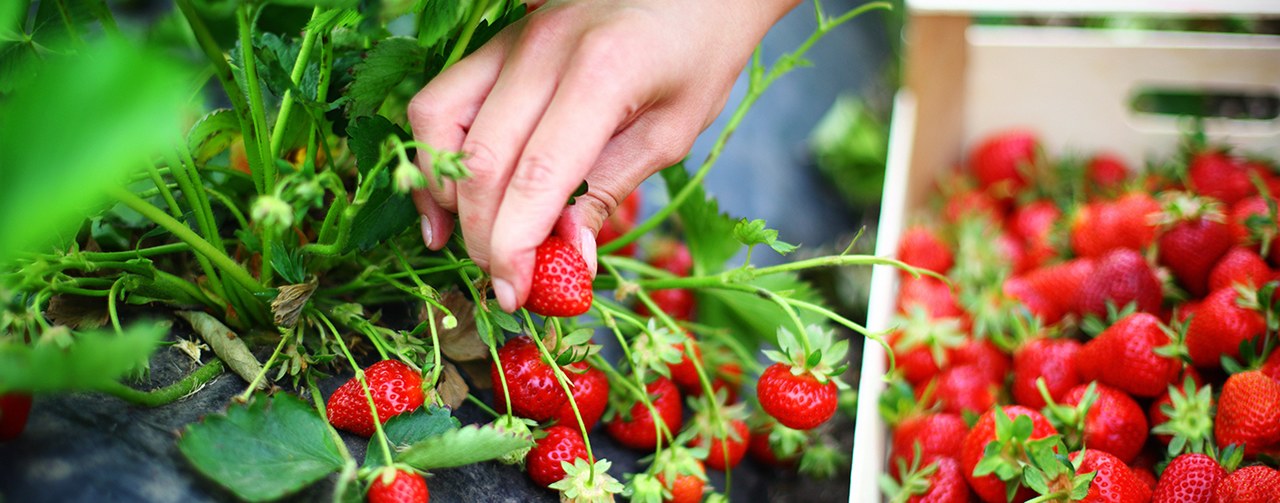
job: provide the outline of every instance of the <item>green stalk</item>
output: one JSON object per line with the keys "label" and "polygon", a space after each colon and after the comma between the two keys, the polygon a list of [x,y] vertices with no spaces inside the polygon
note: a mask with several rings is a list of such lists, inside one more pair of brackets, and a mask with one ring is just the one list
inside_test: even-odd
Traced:
{"label": "green stalk", "polygon": [[[206,217],[198,203],[203,198],[207,204],[207,199],[202,192],[197,192],[189,177],[188,166],[170,152],[167,156],[171,166],[170,172],[190,207],[196,228],[200,230],[204,238],[209,240],[211,245],[220,250],[224,250],[213,226],[211,216]],[[211,288],[219,295],[226,295],[220,276],[207,258],[197,255],[197,261],[209,279]],[[176,219],[183,218],[183,211],[171,195],[165,200],[169,202],[172,216]],[[159,178],[158,171],[154,177]],[[185,143],[180,141],[181,144],[185,147]],[[169,192],[165,187],[164,192]]]}
{"label": "green stalk", "polygon": [[[547,350],[535,328],[532,317],[527,310],[522,310],[525,320],[531,331],[531,338],[535,343],[547,364],[552,370],[557,381],[567,398],[582,436],[590,465],[588,481],[593,480],[595,473],[594,466],[596,459],[593,454],[592,447],[586,427],[575,399],[572,394],[568,379],[556,361],[555,357]],[[564,332],[557,331],[557,345]]]}
{"label": "green stalk", "polygon": [[190,250],[190,247],[184,243],[172,243],[168,244],[128,251],[112,252],[80,252],[78,255],[89,261],[115,261],[149,257],[173,253],[182,253]]}
{"label": "green stalk", "polygon": [[479,0],[472,7],[472,13],[446,61],[442,67],[442,71],[461,59],[470,43],[470,41],[489,7],[489,0]]}
{"label": "green stalk", "polygon": [[179,239],[187,244],[196,252],[206,257],[234,281],[249,291],[255,293],[261,291],[261,287],[247,271],[223,252],[206,241],[184,224],[166,214],[161,210],[121,188],[113,187],[107,190],[111,195],[124,204],[173,234]]}
{"label": "green stalk", "polygon": [[[295,100],[292,89],[288,89],[284,93],[277,118],[271,133],[269,149],[272,159],[279,158],[283,140],[283,133],[292,111]],[[300,83],[310,59],[315,40],[318,34],[318,30],[306,29],[299,51],[299,54],[291,72],[291,80],[296,87]],[[320,7],[314,7],[310,20],[315,20],[324,10]],[[314,154],[309,151],[308,155]]]}
{"label": "green stalk", "polygon": [[[261,86],[258,77],[252,39],[252,34],[254,21],[253,6],[246,3],[236,9],[242,69],[244,73],[249,99],[249,109],[252,128],[244,132],[245,144],[253,142],[257,145],[262,185],[259,195],[274,194],[276,174],[275,157],[271,155],[271,149],[267,135],[266,113]],[[273,269],[272,264],[273,246],[276,236],[274,232],[267,230],[260,235],[262,243],[260,278],[262,286],[269,286],[272,282]]]}
{"label": "green stalk", "polygon": [[131,403],[148,407],[156,407],[163,406],[190,395],[223,373],[224,365],[221,360],[214,358],[200,368],[189,374],[181,380],[163,388],[150,391],[140,391],[118,382],[112,382],[102,387],[100,391],[117,397]]}

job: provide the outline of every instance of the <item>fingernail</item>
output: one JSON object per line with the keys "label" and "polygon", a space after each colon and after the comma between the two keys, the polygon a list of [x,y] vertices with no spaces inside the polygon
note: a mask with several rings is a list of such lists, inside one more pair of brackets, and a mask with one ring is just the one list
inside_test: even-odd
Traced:
{"label": "fingernail", "polygon": [[429,248],[432,246],[433,232],[430,220],[424,215],[420,216],[421,231],[424,245]]}
{"label": "fingernail", "polygon": [[579,249],[581,254],[585,261],[592,276],[595,276],[597,269],[597,251],[596,236],[586,227],[580,229],[579,234]]}
{"label": "fingernail", "polygon": [[494,278],[492,284],[495,295],[502,309],[507,312],[514,312],[516,308],[516,298],[514,289],[510,283],[503,279],[499,278]]}

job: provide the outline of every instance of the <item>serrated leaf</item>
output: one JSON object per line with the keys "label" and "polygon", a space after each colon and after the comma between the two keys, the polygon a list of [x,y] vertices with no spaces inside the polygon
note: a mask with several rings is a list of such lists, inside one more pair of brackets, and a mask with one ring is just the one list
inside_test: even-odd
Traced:
{"label": "serrated leaf", "polygon": [[46,342],[30,345],[11,341],[0,344],[0,394],[11,391],[43,393],[98,389],[102,386],[112,384],[135,369],[145,368],[149,358],[167,332],[167,324],[134,324],[118,335],[109,330],[95,330],[76,333],[70,346],[65,348],[54,342]]}
{"label": "serrated leaf", "polygon": [[[432,406],[418,408],[411,412],[394,416],[383,425],[384,432],[394,451],[400,451],[426,439],[459,428],[461,424],[448,409]],[[376,443],[376,438],[370,438],[363,466],[376,468],[382,465],[382,454]]]}
{"label": "serrated leaf", "polygon": [[496,301],[488,301],[489,309],[489,316],[497,326],[506,332],[516,333],[520,331],[521,327],[519,322],[515,316],[502,310]]}
{"label": "serrated leaf", "polygon": [[471,425],[456,429],[419,441],[397,455],[396,459],[421,470],[429,470],[456,467],[499,458],[511,452],[532,446],[533,442],[502,431],[490,425]]}
{"label": "serrated leaf", "polygon": [[447,35],[461,28],[461,24],[466,18],[468,3],[455,0],[424,0],[422,7],[424,11],[420,18],[424,21],[419,27],[418,38],[423,47],[433,47]]}
{"label": "serrated leaf", "polygon": [[328,424],[309,404],[290,394],[279,393],[271,397],[258,395],[247,405],[234,405],[225,414],[210,416],[203,421],[187,428],[178,444],[179,450],[202,473],[230,490],[240,498],[249,501],[269,501],[291,494],[321,479],[342,467],[344,462]]}
{"label": "serrated leaf", "polygon": [[317,16],[310,19],[304,29],[306,31],[326,32],[338,27],[353,27],[357,25],[362,18],[361,14],[355,10],[345,9],[330,9],[322,12]]}
{"label": "serrated leaf", "polygon": [[359,0],[266,0],[267,2],[279,5],[301,7],[343,8],[351,8],[356,6]]}
{"label": "serrated leaf", "polygon": [[780,254],[785,255],[795,250],[795,246],[777,239],[778,231],[767,228],[765,220],[759,219],[749,221],[745,217],[736,223],[734,229],[734,237],[741,243],[748,246],[754,246],[760,244],[768,245]]}
{"label": "serrated leaf", "polygon": [[360,116],[374,113],[393,89],[411,72],[421,68],[427,55],[426,50],[417,40],[407,37],[389,37],[378,42],[366,55],[363,61],[354,67],[354,80],[344,94],[351,99],[349,110],[351,116]]}
{"label": "serrated leaf", "polygon": [[[684,229],[684,236],[694,264],[694,272],[699,274],[723,271],[728,260],[738,253],[742,246],[734,239],[733,231],[737,222],[720,211],[718,201],[708,196],[701,186],[693,188],[689,198],[676,210]],[[672,197],[685,187],[691,179],[682,163],[660,171],[668,192]]]}
{"label": "serrated leaf", "polygon": [[187,135],[187,144],[197,165],[203,165],[210,159],[231,146],[235,139],[241,135],[240,125],[234,111],[229,109],[217,109],[206,114],[193,125]]}
{"label": "serrated leaf", "polygon": [[[389,238],[401,233],[419,221],[418,212],[407,194],[398,193],[392,186],[389,173],[384,170],[376,174],[377,178],[373,183],[374,188],[367,201],[354,218],[348,243],[344,253],[354,250],[367,251]],[[383,143],[393,134],[405,141],[412,136],[402,128],[382,116],[365,116],[354,119],[347,130],[350,137],[349,146],[356,157],[358,169],[365,177],[380,161]]]}

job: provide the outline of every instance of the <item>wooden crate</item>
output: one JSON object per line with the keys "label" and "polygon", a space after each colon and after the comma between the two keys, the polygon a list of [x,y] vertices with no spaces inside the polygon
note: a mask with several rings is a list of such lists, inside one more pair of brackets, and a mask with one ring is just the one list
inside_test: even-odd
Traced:
{"label": "wooden crate", "polygon": [[[936,188],[936,182],[956,168],[966,147],[986,134],[1013,127],[1028,127],[1038,132],[1049,154],[1107,149],[1124,157],[1135,168],[1150,156],[1167,156],[1173,152],[1186,125],[1179,118],[1134,112],[1130,107],[1134,94],[1146,89],[1199,90],[1280,96],[1280,36],[1098,30],[1054,27],[977,26],[971,22],[974,15],[993,14],[1039,17],[1138,14],[1161,16],[1205,16],[1242,15],[1280,17],[1280,0],[909,0],[904,88],[895,96],[886,179],[877,234],[876,255],[893,256],[902,230]],[[877,410],[887,364],[882,347],[870,340],[864,345],[849,501],[881,501],[876,479],[886,468],[888,431]],[[1205,125],[1210,138],[1280,158],[1280,119],[1263,120],[1208,120]],[[896,307],[898,271],[887,267],[877,267],[873,274],[867,324],[871,330],[888,330]]]}

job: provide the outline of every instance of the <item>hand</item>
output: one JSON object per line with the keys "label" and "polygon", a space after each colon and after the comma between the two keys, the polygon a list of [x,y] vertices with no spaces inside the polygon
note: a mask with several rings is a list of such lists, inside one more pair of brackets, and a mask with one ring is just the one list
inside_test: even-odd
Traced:
{"label": "hand", "polygon": [[[421,215],[424,241],[431,250],[444,247],[453,231],[453,212],[458,215],[471,259],[491,273],[496,297],[504,310],[513,311],[526,300],[536,253],[535,248],[553,231],[577,246],[594,274],[596,267],[595,236],[608,214],[646,177],[686,156],[695,138],[722,110],[735,80],[767,29],[799,0],[582,0],[554,1],[540,7],[428,83],[410,102],[408,114],[415,138],[438,149],[463,152],[470,178],[439,183],[429,173],[430,159],[421,153],[417,162],[428,172],[429,188],[413,194]],[[590,190],[566,208],[565,202],[584,179]]]}

